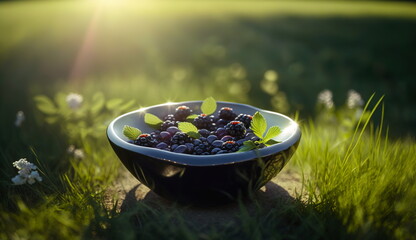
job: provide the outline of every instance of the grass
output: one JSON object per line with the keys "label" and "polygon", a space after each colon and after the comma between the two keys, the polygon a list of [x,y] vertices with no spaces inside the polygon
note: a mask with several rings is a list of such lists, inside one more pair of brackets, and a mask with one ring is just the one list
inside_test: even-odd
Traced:
{"label": "grass", "polygon": [[[157,239],[163,238],[184,239],[225,239],[311,238],[408,239],[413,237],[415,210],[413,200],[416,193],[414,172],[416,144],[413,140],[389,140],[380,129],[375,129],[367,125],[367,129],[350,130],[329,128],[327,124],[309,123],[303,124],[303,135],[300,147],[288,167],[303,173],[305,177],[303,190],[294,201],[275,201],[276,207],[270,210],[259,206],[255,211],[249,212],[242,203],[240,214],[237,218],[237,222],[210,229],[198,227],[184,219],[180,209],[168,208],[161,206],[150,206],[143,202],[139,202],[132,208],[122,212],[105,204],[105,191],[119,174],[112,169],[122,169],[113,153],[109,155],[108,145],[103,135],[92,141],[85,141],[84,148],[90,144],[105,146],[87,153],[87,158],[81,161],[66,156],[62,160],[70,162],[70,167],[61,174],[55,175],[53,168],[47,172],[44,160],[40,159],[37,163],[43,171],[45,178],[44,182],[30,186],[12,186],[3,181],[2,188],[7,187],[9,199],[2,199],[1,223],[3,238],[31,237],[38,238],[72,238],[82,236],[86,238],[136,238]],[[351,133],[351,137],[346,137],[345,133]]]}
{"label": "grass", "polygon": [[[409,3],[348,3],[290,2],[255,4],[222,3],[214,9],[211,4],[166,3],[110,5],[102,9],[98,20],[92,21],[96,7],[93,3],[53,2],[0,3],[0,31],[9,37],[0,39],[0,106],[1,110],[0,161],[0,239],[144,238],[149,239],[294,239],[298,238],[319,239],[412,239],[416,228],[415,185],[416,145],[411,127],[414,119],[413,79],[415,75],[413,67],[414,32],[416,7]],[[302,122],[302,143],[287,167],[304,176],[303,188],[292,201],[276,201],[274,209],[265,208],[255,199],[254,210],[247,209],[244,201],[235,222],[217,226],[197,226],[185,218],[180,209],[138,202],[130,209],[120,212],[118,208],[109,206],[106,190],[118,180],[124,170],[105,138],[105,127],[112,118],[126,111],[167,101],[201,99],[213,95],[216,99],[247,103],[268,109],[283,111],[282,102],[290,102],[289,114],[300,110]],[[357,126],[354,112],[341,107],[348,88],[355,88],[368,100],[374,91],[386,94],[383,106],[379,105],[372,119],[364,129],[365,118]],[[10,179],[17,173],[11,163],[24,156],[39,167],[44,181],[31,185],[13,186]],[[312,118],[317,92],[329,87],[334,93],[336,111],[322,111]],[[280,90],[269,95],[260,87],[265,71],[270,69],[278,73],[278,82],[272,84]],[[65,97],[72,90],[84,95],[83,107],[75,114],[66,106]],[[53,100],[52,114],[46,115],[37,109],[34,97],[43,93]],[[24,110],[27,119],[21,128],[12,125],[17,110]],[[85,151],[85,160],[66,152],[70,144]],[[89,28],[96,45],[90,45],[84,38]],[[390,125],[390,132],[385,126],[379,119],[385,119]],[[82,43],[88,54],[79,53]],[[367,110],[376,106],[374,98]],[[123,14],[108,9],[123,9]],[[75,59],[82,59],[81,64],[74,64]],[[352,117],[353,124],[344,121]],[[176,11],[169,11],[175,5]]]}

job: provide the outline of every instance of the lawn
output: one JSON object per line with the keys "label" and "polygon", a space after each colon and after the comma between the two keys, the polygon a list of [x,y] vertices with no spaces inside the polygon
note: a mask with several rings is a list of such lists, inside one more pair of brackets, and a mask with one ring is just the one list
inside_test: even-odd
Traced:
{"label": "lawn", "polygon": [[[142,238],[149,239],[287,239],[294,238],[323,239],[413,239],[416,227],[416,209],[413,202],[416,196],[416,144],[414,138],[416,131],[415,88],[416,5],[411,3],[369,2],[246,2],[232,1],[224,3],[197,2],[140,2],[82,1],[42,2],[0,2],[0,106],[1,112],[0,161],[0,239]],[[180,207],[166,209],[164,205],[151,205],[140,201],[127,211],[120,211],[116,203],[118,196],[108,196],[107,192],[126,173],[105,138],[105,129],[109,121],[120,114],[141,107],[171,101],[203,99],[209,96],[222,100],[246,103],[262,108],[299,116],[303,134],[299,149],[286,168],[302,176],[302,186],[291,201],[276,201],[273,208],[264,208],[257,198],[256,212],[245,209],[247,202],[242,202],[236,220],[213,226],[198,226],[187,220]],[[15,186],[11,180],[18,172],[11,163],[23,157],[38,166],[42,182]],[[361,120],[360,113],[365,106],[347,107],[346,100],[349,89],[354,89],[369,103]],[[316,97],[324,88],[332,91],[335,108],[319,108]],[[65,100],[70,91],[83,95],[82,107],[77,112],[71,111]],[[16,113],[21,110],[26,114],[21,126],[14,126]],[[70,145],[79,151],[67,152]]]}

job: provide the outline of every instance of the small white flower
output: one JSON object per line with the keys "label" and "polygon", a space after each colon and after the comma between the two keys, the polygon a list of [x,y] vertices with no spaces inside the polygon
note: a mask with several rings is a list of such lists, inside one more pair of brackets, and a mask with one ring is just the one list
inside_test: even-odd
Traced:
{"label": "small white flower", "polygon": [[14,168],[15,167],[19,170],[17,175],[10,180],[16,185],[21,185],[26,183],[32,184],[36,182],[36,180],[40,182],[42,179],[39,174],[37,170],[36,172],[37,166],[27,161],[25,157],[19,160],[14,162],[13,163]]}
{"label": "small white flower", "polygon": [[322,105],[326,108],[328,109],[332,109],[334,107],[333,96],[332,92],[330,90],[326,89],[322,91],[318,94],[317,102]]}
{"label": "small white flower", "polygon": [[15,125],[16,127],[20,127],[24,121],[25,119],[25,115],[23,111],[18,111],[16,115]]}
{"label": "small white flower", "polygon": [[28,178],[25,178],[19,175],[17,175],[10,180],[16,185],[21,185],[26,183],[27,179]]}
{"label": "small white flower", "polygon": [[85,157],[84,151],[81,149],[75,149],[73,153],[74,154],[74,158],[79,159],[84,159]]}
{"label": "small white flower", "polygon": [[71,93],[66,97],[66,101],[69,107],[74,110],[78,109],[81,105],[83,101],[83,99],[82,95],[75,93]]}
{"label": "small white flower", "polygon": [[351,109],[358,108],[363,106],[364,102],[361,96],[357,91],[353,90],[349,90],[348,92],[347,103],[346,103],[348,108]]}
{"label": "small white flower", "polygon": [[26,158],[22,158],[17,161],[13,162],[13,166],[20,170],[23,169],[36,170],[37,168],[35,164],[34,166],[34,164],[27,161]]}
{"label": "small white flower", "polygon": [[74,145],[70,145],[69,147],[68,145],[67,152],[69,154],[70,154],[74,153],[75,147]]}

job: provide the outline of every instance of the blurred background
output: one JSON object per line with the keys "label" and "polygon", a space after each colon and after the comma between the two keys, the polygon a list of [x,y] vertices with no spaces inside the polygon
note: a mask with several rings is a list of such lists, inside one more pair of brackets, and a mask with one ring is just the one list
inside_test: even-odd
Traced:
{"label": "blurred background", "polygon": [[[133,99],[137,108],[170,101],[201,99],[211,96],[218,100],[233,101],[252,104],[258,107],[290,114],[299,113],[302,119],[315,118],[317,95],[327,88],[332,94],[334,107],[345,106],[348,92],[352,89],[358,92],[365,102],[374,93],[385,96],[385,120],[390,127],[390,135],[395,137],[412,136],[416,133],[416,55],[416,5],[410,2],[312,1],[170,1],[87,0],[79,1],[0,1],[0,101],[2,133],[12,126],[18,111],[24,111],[29,120],[35,110],[33,96],[42,94],[52,97],[58,92],[77,92],[87,99],[100,92],[109,98]],[[2,140],[7,141],[7,133]]]}

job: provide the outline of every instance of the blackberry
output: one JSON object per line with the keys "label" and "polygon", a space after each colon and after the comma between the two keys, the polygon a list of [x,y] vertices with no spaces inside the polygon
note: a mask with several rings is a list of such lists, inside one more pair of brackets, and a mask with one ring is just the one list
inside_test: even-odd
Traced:
{"label": "blackberry", "polygon": [[216,132],[215,130],[215,134],[216,134],[218,138],[220,138],[224,137],[227,133],[225,129],[226,128],[217,128]]}
{"label": "blackberry", "polygon": [[168,114],[168,115],[164,117],[164,121],[168,120],[173,121],[175,121],[175,118],[173,114]]}
{"label": "blackberry", "polygon": [[174,116],[175,120],[178,121],[185,121],[188,116],[192,113],[192,111],[189,107],[185,106],[179,106],[176,110]]}
{"label": "blackberry", "polygon": [[224,142],[221,148],[223,150],[224,150],[228,152],[235,152],[239,150],[239,144],[234,141],[228,141]]}
{"label": "blackberry", "polygon": [[170,127],[174,127],[172,126],[176,127],[178,126],[178,122],[176,121],[167,120],[163,122],[160,128],[162,132],[163,131],[165,131]]}
{"label": "blackberry", "polygon": [[163,142],[161,142],[157,144],[156,147],[156,148],[165,150],[168,149],[169,146],[167,146],[169,145]]}
{"label": "blackberry", "polygon": [[137,145],[148,147],[152,147],[154,145],[154,141],[151,135],[149,134],[142,134],[138,136],[138,138],[133,142]]}
{"label": "blackberry", "polygon": [[238,121],[232,121],[226,125],[225,128],[228,134],[237,138],[242,138],[244,137],[246,132],[246,128],[242,122]]}
{"label": "blackberry", "polygon": [[163,142],[169,142],[171,138],[172,135],[168,132],[166,131],[162,131],[159,136],[159,140]]}
{"label": "blackberry", "polygon": [[172,136],[171,141],[172,145],[176,144],[179,145],[184,145],[186,143],[190,142],[190,139],[188,135],[184,133],[180,132],[176,132],[174,136]]}
{"label": "blackberry", "polygon": [[210,153],[211,154],[216,154],[221,151],[223,150],[220,148],[213,148]]}
{"label": "blackberry", "polygon": [[218,119],[216,122],[216,126],[220,127],[224,127],[225,125],[229,123],[229,121],[224,119]]}
{"label": "blackberry", "polygon": [[199,144],[201,145],[194,146],[193,151],[194,154],[197,155],[204,155],[204,153],[208,152],[208,147],[205,145],[203,144]]}
{"label": "blackberry", "polygon": [[205,114],[200,114],[193,120],[193,124],[199,129],[206,129],[210,130],[212,125],[212,123],[209,117]]}
{"label": "blackberry", "polygon": [[210,115],[209,118],[212,123],[216,123],[219,119],[213,115]]}
{"label": "blackberry", "polygon": [[188,148],[184,145],[181,145],[177,146],[174,150],[175,153],[186,153],[187,149]]}
{"label": "blackberry", "polygon": [[219,117],[220,119],[231,120],[235,119],[237,115],[234,113],[232,108],[226,107],[222,107],[224,108],[221,108],[219,112],[218,111]]}
{"label": "blackberry", "polygon": [[194,143],[193,154],[198,155],[204,155],[209,154],[211,146],[210,148],[210,146],[206,139],[207,138],[202,138],[194,140],[193,145]]}
{"label": "blackberry", "polygon": [[244,123],[245,127],[248,128],[250,127],[252,119],[252,116],[247,114],[239,114],[235,119],[235,121],[239,121],[243,123]]}
{"label": "blackberry", "polygon": [[201,136],[206,137],[210,135],[210,131],[209,131],[206,129],[201,129],[198,131]]}

